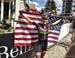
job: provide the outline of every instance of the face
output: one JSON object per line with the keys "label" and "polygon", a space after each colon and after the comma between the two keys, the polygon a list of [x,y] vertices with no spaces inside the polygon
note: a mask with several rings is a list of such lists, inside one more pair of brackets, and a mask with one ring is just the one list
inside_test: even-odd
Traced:
{"label": "face", "polygon": [[52,16],[56,15],[56,13],[51,13],[51,17]]}
{"label": "face", "polygon": [[43,23],[46,24],[48,23],[48,20],[44,20]]}
{"label": "face", "polygon": [[68,19],[64,19],[64,23],[69,23],[69,20]]}
{"label": "face", "polygon": [[49,16],[47,15],[45,15],[43,19],[42,17],[43,20],[42,23],[47,24],[48,22]]}

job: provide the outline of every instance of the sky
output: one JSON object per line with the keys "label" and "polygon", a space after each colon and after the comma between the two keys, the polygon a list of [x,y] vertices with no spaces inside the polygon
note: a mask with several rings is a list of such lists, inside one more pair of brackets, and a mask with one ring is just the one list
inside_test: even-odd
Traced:
{"label": "sky", "polygon": [[[40,10],[45,7],[45,5],[47,1],[48,0],[32,0],[32,2],[31,1],[29,2],[34,4],[36,5],[38,10]],[[58,10],[57,12],[59,15],[62,11],[62,0],[54,0],[56,4],[57,10]]]}

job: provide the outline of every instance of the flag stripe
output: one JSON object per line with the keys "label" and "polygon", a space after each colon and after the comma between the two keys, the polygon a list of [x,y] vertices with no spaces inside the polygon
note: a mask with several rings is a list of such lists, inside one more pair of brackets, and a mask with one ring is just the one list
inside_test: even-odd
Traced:
{"label": "flag stripe", "polygon": [[[39,12],[27,11],[21,11],[21,15],[19,16],[19,20],[17,21],[15,33],[14,44],[14,46],[30,46],[33,42],[33,44],[38,42],[38,31],[36,26],[32,23],[27,21],[25,17],[26,16],[28,16],[31,20],[36,22],[37,23],[41,22],[42,21],[41,14]],[[49,45],[53,45],[57,43],[59,34],[59,31],[57,30],[49,30],[48,39],[48,43]],[[57,29],[57,27],[54,28]]]}
{"label": "flag stripe", "polygon": [[36,10],[36,13],[32,11],[21,11],[19,12],[26,14],[24,13],[34,15],[42,16],[41,15],[39,12],[38,14]]}
{"label": "flag stripe", "polygon": [[37,33],[39,31],[35,30],[27,30],[17,29],[19,30],[15,30],[15,32],[19,32],[28,33]]}
{"label": "flag stripe", "polygon": [[49,43],[53,43],[56,44],[58,42],[56,41],[48,40]]}
{"label": "flag stripe", "polygon": [[37,35],[32,35],[34,36],[26,35],[15,35],[15,38],[32,38],[30,37],[34,38],[39,36]]}
{"label": "flag stripe", "polygon": [[53,32],[49,32],[50,34],[59,35],[59,33]]}
{"label": "flag stripe", "polygon": [[34,18],[38,18],[41,19],[41,16],[36,15],[38,16],[34,15],[24,13],[21,15],[26,16]]}
{"label": "flag stripe", "polygon": [[50,34],[48,36],[60,37],[58,35],[54,34]]}
{"label": "flag stripe", "polygon": [[37,44],[37,42],[33,42],[35,43],[15,43],[14,46],[31,46],[33,44]]}
{"label": "flag stripe", "polygon": [[53,36],[48,36],[48,38],[59,39],[57,37]]}
{"label": "flag stripe", "polygon": [[28,30],[37,30],[37,28],[28,28],[20,27],[16,27],[16,29]]}
{"label": "flag stripe", "polygon": [[28,22],[26,22],[18,21],[17,24],[25,24],[32,25],[32,23]]}
{"label": "flag stripe", "polygon": [[22,25],[18,24],[17,23],[17,27],[22,27],[26,28],[30,27],[31,28],[35,28],[35,25],[28,25],[20,24]]}
{"label": "flag stripe", "polygon": [[34,35],[39,35],[36,33],[29,33],[31,34],[27,33],[19,32],[15,32],[16,35],[31,35],[29,34]]}
{"label": "flag stripe", "polygon": [[57,39],[50,38],[47,40],[52,40],[57,41]]}
{"label": "flag stripe", "polygon": [[37,23],[41,22],[41,14],[39,12],[37,15],[37,12],[30,11],[24,12],[26,11],[21,11],[21,15],[19,15],[19,20],[15,22],[17,22],[16,26],[15,35],[14,42],[14,46],[30,46],[32,44],[36,44],[38,41],[38,32],[37,28],[33,23],[29,22],[26,20],[25,16],[28,16],[29,18]]}
{"label": "flag stripe", "polygon": [[33,42],[34,43],[38,41],[39,40],[32,40],[34,41],[28,40],[29,41],[23,40],[15,40],[15,43],[19,43],[17,42],[22,43],[29,43]]}
{"label": "flag stripe", "polygon": [[[33,20],[41,21],[41,18],[35,17],[36,18],[32,17],[28,17],[31,18]],[[22,15],[20,15],[19,18],[23,19],[27,19]]]}
{"label": "flag stripe", "polygon": [[36,38],[32,38],[34,39],[28,38],[15,38],[15,40],[27,40],[25,41],[30,40],[39,40]]}

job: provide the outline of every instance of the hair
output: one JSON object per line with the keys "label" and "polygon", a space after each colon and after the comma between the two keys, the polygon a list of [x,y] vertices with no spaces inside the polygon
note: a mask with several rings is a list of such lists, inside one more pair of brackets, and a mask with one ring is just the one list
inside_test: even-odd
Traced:
{"label": "hair", "polygon": [[67,17],[62,18],[64,19],[66,23],[70,22],[69,18]]}
{"label": "hair", "polygon": [[43,21],[44,20],[49,20],[44,16],[42,16]]}
{"label": "hair", "polygon": [[75,29],[75,20],[73,20],[72,23],[73,27],[72,25],[73,29]]}

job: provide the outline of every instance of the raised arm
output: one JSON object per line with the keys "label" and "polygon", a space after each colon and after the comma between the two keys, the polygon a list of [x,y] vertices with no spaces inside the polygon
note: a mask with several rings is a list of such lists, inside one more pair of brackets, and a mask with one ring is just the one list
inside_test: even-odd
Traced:
{"label": "raised arm", "polygon": [[51,25],[55,25],[59,23],[60,23],[61,19],[57,20],[55,22],[50,24]]}
{"label": "raised arm", "polygon": [[56,21],[52,24],[55,25],[59,23],[61,21],[59,20]]}

